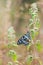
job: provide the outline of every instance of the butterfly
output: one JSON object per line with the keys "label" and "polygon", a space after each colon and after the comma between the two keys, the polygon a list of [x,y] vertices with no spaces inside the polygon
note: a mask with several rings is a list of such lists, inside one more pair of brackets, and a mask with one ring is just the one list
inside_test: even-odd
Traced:
{"label": "butterfly", "polygon": [[28,32],[22,36],[17,42],[17,45],[22,45],[20,44],[28,45],[31,39],[30,32]]}

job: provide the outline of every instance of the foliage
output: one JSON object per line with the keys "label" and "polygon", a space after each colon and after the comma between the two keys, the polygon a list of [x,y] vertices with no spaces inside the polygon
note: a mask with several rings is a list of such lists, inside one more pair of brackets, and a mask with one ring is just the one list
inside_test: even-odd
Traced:
{"label": "foliage", "polygon": [[15,32],[13,27],[10,27],[8,30],[8,39],[10,40],[14,40],[15,38]]}
{"label": "foliage", "polygon": [[38,15],[38,10],[37,5],[38,4],[34,3],[30,6],[32,7],[29,9],[29,14],[31,15],[31,19],[29,21],[30,32],[31,34],[32,39],[33,39],[38,35],[38,31],[40,27],[40,21]]}
{"label": "foliage", "polygon": [[[15,32],[13,27],[10,27],[8,30],[8,48],[17,47],[17,44],[15,42]],[[8,56],[10,56],[10,57],[13,61],[17,61],[17,55],[15,51],[13,50],[9,50],[8,54],[7,52]],[[12,65],[10,62],[8,64]]]}
{"label": "foliage", "polygon": [[13,61],[17,61],[17,55],[15,51],[13,50],[9,50],[8,55],[10,56]]}
{"label": "foliage", "polygon": [[40,21],[38,19],[37,22],[35,24],[36,28],[38,28],[39,30],[40,26]]}
{"label": "foliage", "polygon": [[27,50],[29,50],[29,49],[32,44],[30,42],[28,46],[27,44]]}
{"label": "foliage", "polygon": [[[31,43],[28,47],[27,45],[28,50],[30,46],[31,48],[32,43],[36,45],[34,46],[37,50],[39,52],[43,51],[42,50],[42,46],[40,42],[40,40],[36,40],[36,43],[34,43],[34,39],[38,36],[40,27],[40,21],[38,15],[38,10],[37,5],[38,4],[34,3],[30,6],[32,7],[29,9],[29,14],[31,15],[31,19],[29,21],[29,26],[30,30],[29,30],[31,34]],[[30,58],[32,57],[28,58],[27,62],[28,60],[28,64],[26,65],[31,65],[32,58]],[[41,61],[39,60],[38,60],[40,64],[41,65],[42,65]]]}
{"label": "foliage", "polygon": [[33,29],[31,29],[31,36],[33,40],[35,37],[35,30]]}
{"label": "foliage", "polygon": [[8,48],[13,47],[11,46],[17,47],[17,45],[15,41],[16,35],[15,37],[15,32],[13,27],[10,27],[8,30]]}
{"label": "foliage", "polygon": [[[38,8],[37,8],[37,4],[32,2],[35,2],[36,0],[25,0],[25,2],[33,3],[33,4],[31,4],[31,8],[29,9],[29,13],[31,17],[31,19],[29,20],[29,30],[31,35],[31,42],[34,41],[35,38],[35,39],[39,32],[39,28],[40,28],[40,21],[38,16]],[[18,47],[18,45],[16,44],[15,40],[16,36],[15,36],[15,31],[14,28],[11,26],[11,27],[9,27],[9,29],[8,29],[8,48],[12,48],[12,47]],[[18,58],[17,53],[15,52],[15,50],[12,50],[12,49],[8,51],[8,55],[14,62],[17,61]],[[36,43],[35,46],[38,52],[42,51],[42,47],[40,41],[35,40],[37,41]],[[14,22],[14,3],[12,3],[11,11],[10,14],[11,14],[11,21]],[[31,65],[31,62],[32,62],[33,58],[32,56],[29,56],[27,57],[27,65]],[[23,17],[21,16],[19,20],[19,23],[21,25],[24,20]],[[29,49],[31,45],[33,44],[31,43],[27,46],[27,49]],[[13,63],[12,62],[8,62],[8,65],[13,65]],[[0,62],[0,65],[2,65],[2,61],[0,60],[1,62]],[[27,10],[24,9],[25,11],[24,12],[26,12]],[[5,1],[6,4],[6,0],[4,0],[3,2]],[[41,62],[39,61],[40,62],[40,65],[41,65]],[[24,0],[23,1],[24,2]],[[13,0],[14,1],[14,0]],[[25,13],[24,13],[25,14]],[[22,18],[21,17],[22,17]],[[21,22],[20,22],[21,21]],[[33,42],[34,43],[34,42]]]}
{"label": "foliage", "polygon": [[[34,44],[34,40],[36,38],[36,36],[38,36],[39,33],[39,29],[40,29],[40,20],[38,16],[38,8],[37,8],[37,4],[33,2],[36,2],[37,0],[22,0],[22,2],[24,5],[25,3],[33,3],[31,4],[31,8],[30,9],[27,9],[24,7],[24,10],[22,10],[23,11],[23,13],[21,12],[23,15],[21,15],[19,20],[19,25],[18,25],[20,27],[21,25],[24,25],[22,24],[25,18],[22,17],[25,17],[23,15],[25,15],[25,13],[29,13],[31,18],[29,19],[29,30],[31,35],[31,41],[27,47],[27,51],[30,47],[32,45],[32,40]],[[17,54],[15,50],[12,50],[12,47],[14,47],[14,48],[16,47],[17,49],[18,45],[16,44],[16,41],[15,41],[16,36],[15,33],[16,33],[14,29],[12,26],[8,28],[8,36],[7,37],[8,37],[8,48],[11,48],[11,49],[8,51],[8,57],[10,57],[14,62],[17,61],[18,57]],[[12,21],[12,23],[14,23],[14,14],[15,14],[15,9],[14,6],[16,3],[14,4],[14,0],[11,0],[13,2],[11,3],[11,11],[10,11],[11,21]],[[35,42],[35,47],[39,53],[42,51],[42,46],[39,39],[38,41],[36,40],[36,42]],[[27,65],[31,65],[31,62],[32,62],[33,58],[31,54],[30,56],[27,56]],[[2,6],[6,7],[7,0],[0,0],[1,4],[2,4]],[[11,61],[10,62],[9,61],[7,65],[13,65],[13,63]],[[2,65],[2,59],[0,59],[0,65]],[[38,60],[40,64],[40,65],[42,65],[41,61],[40,60]],[[0,32],[0,35],[1,35],[1,32]],[[28,12],[27,10],[29,10]],[[6,12],[5,12],[6,13]],[[8,12],[7,12],[8,13]],[[17,12],[18,13],[18,12]],[[1,13],[0,13],[1,14]],[[24,13],[24,14],[23,13]],[[1,16],[2,16],[2,15]],[[19,17],[18,17],[19,18]],[[18,34],[19,35],[19,34]],[[6,47],[6,46],[5,46]],[[27,53],[26,53],[27,54]],[[18,64],[17,65],[18,65]]]}
{"label": "foliage", "polygon": [[30,55],[29,57],[28,55],[27,61],[27,65],[31,65],[31,63],[33,59],[34,58]]}
{"label": "foliage", "polygon": [[36,45],[35,45],[38,52],[41,52],[42,50],[42,46],[39,39],[38,41],[37,39]]}

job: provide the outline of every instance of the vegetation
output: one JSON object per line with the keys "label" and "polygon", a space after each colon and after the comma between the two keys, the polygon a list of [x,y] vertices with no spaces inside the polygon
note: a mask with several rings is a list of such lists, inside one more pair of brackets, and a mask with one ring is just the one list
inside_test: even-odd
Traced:
{"label": "vegetation", "polygon": [[[36,1],[38,0],[19,0],[21,1],[15,0],[0,0],[0,4],[1,2],[0,6],[1,10],[5,10],[0,12],[1,14],[0,21],[3,21],[1,22],[3,23],[0,22],[0,26],[1,28],[1,24],[2,26],[2,32],[0,28],[0,32],[0,38],[2,41],[1,41],[2,43],[1,42],[0,46],[1,44],[0,49],[1,50],[3,55],[2,58],[1,60],[0,58],[0,65],[33,65],[31,64],[35,65],[39,65],[37,64],[42,65],[42,62],[40,56],[39,56],[41,52],[42,54],[43,50],[43,47],[40,41],[38,35],[39,37],[40,25],[39,10],[38,9],[37,2]],[[17,45],[17,42],[20,37],[27,32],[28,30],[30,32],[31,40],[29,44],[29,45],[26,46],[22,45],[18,46],[20,45]],[[3,31],[4,28],[6,30]],[[4,56],[4,60],[2,60],[3,58]],[[6,59],[6,63],[5,61]],[[4,43],[3,41],[4,40]]]}

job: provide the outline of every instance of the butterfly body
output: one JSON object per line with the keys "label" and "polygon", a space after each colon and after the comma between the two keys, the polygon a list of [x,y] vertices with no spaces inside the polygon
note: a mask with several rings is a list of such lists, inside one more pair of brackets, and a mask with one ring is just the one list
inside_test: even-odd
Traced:
{"label": "butterfly body", "polygon": [[25,44],[23,45],[28,45],[30,40],[31,40],[30,33],[31,32],[28,32],[22,36],[18,41],[17,43],[18,45]]}

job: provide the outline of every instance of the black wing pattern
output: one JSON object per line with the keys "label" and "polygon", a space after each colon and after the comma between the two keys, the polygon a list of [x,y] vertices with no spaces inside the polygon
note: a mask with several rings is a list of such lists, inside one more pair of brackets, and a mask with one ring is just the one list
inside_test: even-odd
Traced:
{"label": "black wing pattern", "polygon": [[28,32],[25,34],[18,40],[17,45],[22,45],[20,44],[28,45],[31,39],[30,32]]}

